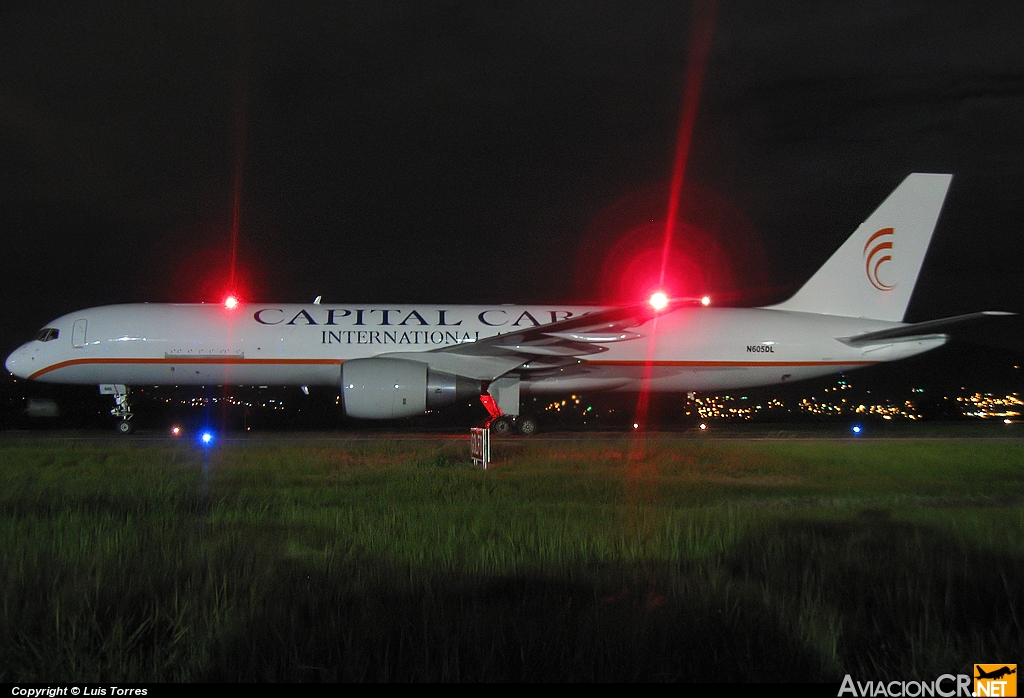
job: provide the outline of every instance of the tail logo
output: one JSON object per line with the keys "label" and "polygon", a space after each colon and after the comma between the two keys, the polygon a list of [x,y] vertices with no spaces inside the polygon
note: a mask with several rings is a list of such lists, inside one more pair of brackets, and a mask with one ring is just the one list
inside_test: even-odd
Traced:
{"label": "tail logo", "polygon": [[881,229],[871,235],[864,246],[863,253],[865,260],[865,271],[868,279],[873,287],[881,291],[889,291],[895,288],[895,284],[886,284],[879,278],[879,268],[886,262],[892,260],[892,254],[894,234],[894,229],[890,227]]}

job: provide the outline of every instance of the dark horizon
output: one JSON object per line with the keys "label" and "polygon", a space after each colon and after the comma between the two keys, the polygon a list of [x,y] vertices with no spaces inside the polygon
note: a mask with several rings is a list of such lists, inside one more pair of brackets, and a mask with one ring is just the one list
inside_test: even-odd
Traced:
{"label": "dark horizon", "polygon": [[[521,3],[309,4],[286,11],[272,3],[214,2],[195,7],[138,4],[71,8],[43,3],[11,3],[0,14],[0,225],[6,245],[0,284],[6,314],[0,349],[5,355],[55,316],[109,302],[219,301],[233,273],[246,300],[402,303],[603,302],[634,300],[627,261],[642,258],[661,244],[691,48],[690,3]],[[725,304],[758,305],[782,300],[797,289],[906,175],[914,171],[953,172],[954,179],[906,319],[915,321],[985,310],[1024,311],[1019,284],[1024,237],[1018,233],[1024,202],[1024,56],[1016,48],[1024,23],[1024,6],[997,2],[978,14],[954,2],[899,6],[858,3],[748,3],[718,5],[695,118],[673,250],[689,263],[690,283]],[[962,335],[984,347],[1024,349],[1024,324],[1018,316],[970,329]]]}

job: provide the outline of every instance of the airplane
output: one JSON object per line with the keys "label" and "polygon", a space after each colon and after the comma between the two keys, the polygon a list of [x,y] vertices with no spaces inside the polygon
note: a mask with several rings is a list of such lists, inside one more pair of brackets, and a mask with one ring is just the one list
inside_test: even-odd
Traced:
{"label": "airplane", "polygon": [[1008,666],[1004,666],[990,672],[986,672],[977,665],[975,665],[978,673],[977,679],[993,679],[997,680],[1016,673],[1016,668],[1012,669]]}
{"label": "airplane", "polygon": [[345,415],[366,420],[412,416],[478,397],[490,415],[487,424],[493,432],[531,434],[538,428],[535,418],[520,411],[523,396],[595,391],[692,392],[775,385],[837,373],[920,354],[945,344],[949,327],[993,315],[1013,314],[989,311],[908,324],[903,319],[953,175],[917,173],[909,175],[791,298],[778,304],[754,308],[712,307],[709,298],[673,298],[657,292],[649,301],[616,306],[552,305],[474,305],[326,304],[318,297],[313,304],[242,303],[231,297],[225,303],[108,305],[74,312],[53,320],[7,358],[4,366],[16,377],[51,383],[98,385],[101,393],[115,396],[114,416],[122,433],[132,432],[130,386],[246,385],[338,388]]}

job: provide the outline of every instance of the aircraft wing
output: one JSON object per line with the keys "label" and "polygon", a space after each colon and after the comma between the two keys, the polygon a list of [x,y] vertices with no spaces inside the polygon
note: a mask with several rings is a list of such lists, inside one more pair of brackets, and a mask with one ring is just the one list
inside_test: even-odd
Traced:
{"label": "aircraft wing", "polygon": [[666,308],[657,311],[647,302],[607,308],[548,324],[516,330],[473,342],[447,346],[425,352],[382,353],[381,358],[401,358],[427,363],[431,368],[479,380],[492,380],[519,367],[536,370],[583,363],[585,357],[607,351],[605,344],[642,338],[641,334],[630,331],[661,315],[685,305],[700,305],[700,301],[688,299],[672,299]]}
{"label": "aircraft wing", "polygon": [[953,326],[997,316],[1011,316],[1015,313],[999,311],[982,311],[984,312],[966,314],[917,323],[913,323],[885,329],[837,339],[847,345],[857,347],[902,341],[910,341],[944,334],[943,330]]}

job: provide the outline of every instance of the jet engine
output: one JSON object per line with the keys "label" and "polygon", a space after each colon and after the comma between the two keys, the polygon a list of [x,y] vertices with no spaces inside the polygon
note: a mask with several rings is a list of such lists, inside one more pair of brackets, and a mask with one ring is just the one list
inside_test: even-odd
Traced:
{"label": "jet engine", "polygon": [[341,395],[344,412],[347,416],[366,419],[383,419],[413,416],[478,396],[482,393],[482,384],[478,381],[443,372],[431,370],[426,363],[402,359],[368,358],[345,361],[342,365]]}

